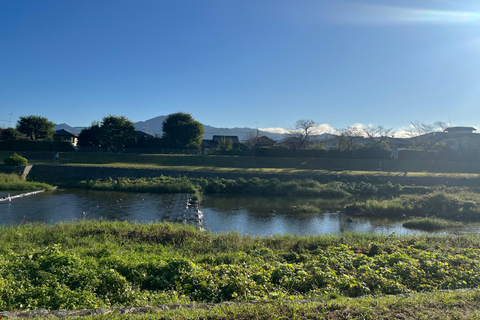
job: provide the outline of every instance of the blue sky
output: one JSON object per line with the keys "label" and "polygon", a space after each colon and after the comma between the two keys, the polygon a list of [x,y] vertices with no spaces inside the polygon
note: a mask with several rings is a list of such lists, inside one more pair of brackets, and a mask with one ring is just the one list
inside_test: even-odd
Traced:
{"label": "blue sky", "polygon": [[400,130],[416,120],[431,123],[440,120],[454,125],[479,126],[480,119],[480,3],[476,1],[415,1],[267,0],[167,1],[81,0],[73,1],[0,0],[0,126],[6,126],[11,114],[12,124],[22,115],[42,115],[57,123],[66,123],[72,126],[86,126],[107,115],[123,115],[135,122],[180,111],[187,112],[202,123],[218,127],[253,127],[268,128],[288,128],[298,119],[311,119],[331,128],[343,128],[357,123],[382,125]]}

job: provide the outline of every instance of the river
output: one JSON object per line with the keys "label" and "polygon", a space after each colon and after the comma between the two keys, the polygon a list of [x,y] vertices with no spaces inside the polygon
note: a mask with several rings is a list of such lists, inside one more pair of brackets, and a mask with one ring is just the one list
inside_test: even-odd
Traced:
{"label": "river", "polygon": [[[338,234],[346,232],[374,232],[384,234],[422,234],[422,231],[406,229],[402,226],[401,221],[371,219],[364,217],[353,217],[353,221],[349,222],[348,216],[340,212],[345,204],[341,201],[329,201],[317,199],[278,197],[259,197],[235,195],[207,195],[202,197],[201,209],[204,215],[202,227],[214,233],[235,232],[257,236],[265,236],[279,234],[313,235],[320,234]],[[16,199],[0,204],[0,225],[11,225],[32,222],[39,222],[49,224],[87,219],[124,220],[143,223],[160,222],[176,200],[178,195],[171,194],[131,193],[72,189],[59,189]],[[304,214],[296,213],[296,207],[307,203],[322,208],[321,212]],[[0,197],[5,197],[9,193],[13,195],[21,192],[0,192]],[[478,232],[478,230],[466,229],[463,232]]]}

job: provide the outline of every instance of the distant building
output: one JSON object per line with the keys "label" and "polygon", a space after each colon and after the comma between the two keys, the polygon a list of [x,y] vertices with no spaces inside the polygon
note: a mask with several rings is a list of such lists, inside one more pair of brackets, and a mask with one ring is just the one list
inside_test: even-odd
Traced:
{"label": "distant building", "polygon": [[203,139],[202,142],[202,150],[209,149],[217,149],[219,146],[220,142],[224,139],[226,140],[231,139],[233,144],[234,145],[238,145],[240,142],[238,136],[233,136],[217,135],[213,135],[212,139]]}
{"label": "distant building", "polygon": [[218,144],[219,143],[224,139],[226,140],[231,139],[233,144],[237,144],[239,143],[239,139],[238,136],[234,136],[218,135],[213,135],[213,136],[212,140],[216,143]]}
{"label": "distant building", "polygon": [[136,130],[135,133],[136,139],[147,139],[154,138],[154,136],[149,134],[142,131]]}
{"label": "distant building", "polygon": [[276,142],[272,139],[268,137],[263,135],[264,136],[261,136],[254,138],[255,146],[258,147],[272,147],[274,146]]}
{"label": "distant building", "polygon": [[79,136],[77,134],[67,130],[63,129],[59,130],[57,130],[53,136],[53,141],[56,142],[66,142],[70,143],[73,147],[76,147],[78,142],[78,138]]}
{"label": "distant building", "polygon": [[446,132],[450,134],[473,134],[473,131],[475,131],[478,129],[471,127],[463,127],[457,126],[459,127],[451,127],[444,129],[444,132]]}

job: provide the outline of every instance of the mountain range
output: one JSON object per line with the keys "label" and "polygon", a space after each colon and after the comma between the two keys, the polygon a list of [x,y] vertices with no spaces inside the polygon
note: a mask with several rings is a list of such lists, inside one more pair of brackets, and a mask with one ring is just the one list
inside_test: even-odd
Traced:
{"label": "mountain range", "polygon": [[[204,130],[204,139],[212,139],[212,135],[217,135],[238,136],[240,141],[248,139],[257,135],[257,129],[251,128],[219,128],[203,124]],[[143,121],[135,122],[134,126],[136,130],[142,131],[155,136],[162,136],[162,126],[163,122],[167,116],[157,116],[157,117]],[[56,130],[64,129],[79,134],[84,127],[72,127],[65,123],[60,123],[53,128]],[[264,135],[274,140],[278,141],[283,139],[287,136],[284,134],[275,133],[259,130],[259,135]]]}

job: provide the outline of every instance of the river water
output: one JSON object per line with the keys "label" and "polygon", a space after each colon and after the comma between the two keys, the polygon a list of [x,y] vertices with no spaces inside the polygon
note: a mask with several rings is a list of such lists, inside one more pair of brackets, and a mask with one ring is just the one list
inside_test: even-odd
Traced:
{"label": "river water", "polygon": [[[234,195],[202,196],[201,210],[204,214],[202,227],[214,233],[235,232],[257,236],[265,236],[279,234],[315,235],[320,234],[339,234],[345,232],[374,232],[384,234],[419,234],[424,232],[403,228],[401,221],[371,219],[363,217],[354,217],[350,223],[346,214],[341,213],[344,203],[340,201],[330,201],[315,199],[279,197],[258,197]],[[0,202],[0,225],[13,225],[30,222],[39,222],[50,224],[86,219],[125,220],[144,223],[161,221],[176,200],[178,195],[172,194],[129,193],[72,189],[60,189],[55,191],[42,193],[15,199],[10,202]],[[321,212],[305,214],[296,213],[296,206],[310,204],[322,208]],[[0,192],[0,197],[5,197],[9,193],[13,195],[21,192]],[[467,230],[463,232],[477,232],[478,230]]]}

